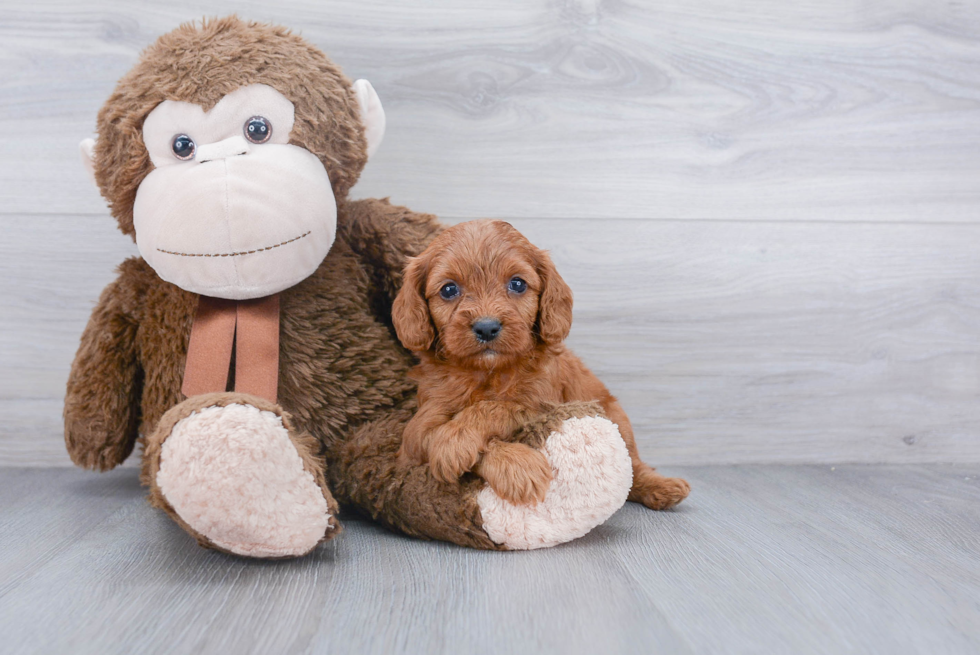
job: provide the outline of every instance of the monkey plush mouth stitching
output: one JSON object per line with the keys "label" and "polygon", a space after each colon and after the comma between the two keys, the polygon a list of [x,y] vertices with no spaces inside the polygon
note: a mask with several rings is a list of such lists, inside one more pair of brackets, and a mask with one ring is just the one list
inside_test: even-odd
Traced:
{"label": "monkey plush mouth stitching", "polygon": [[179,256],[190,257],[230,257],[256,253],[274,249],[296,241],[310,235],[311,231],[305,233],[296,237],[271,246],[245,251],[229,253],[183,253],[165,250],[160,248],[155,249],[160,252]]}

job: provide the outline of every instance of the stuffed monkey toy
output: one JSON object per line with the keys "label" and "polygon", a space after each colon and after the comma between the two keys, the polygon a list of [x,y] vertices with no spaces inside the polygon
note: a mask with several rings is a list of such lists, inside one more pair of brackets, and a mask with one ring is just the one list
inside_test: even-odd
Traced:
{"label": "stuffed monkey toy", "polygon": [[82,155],[122,232],[134,239],[141,254],[120,264],[117,279],[104,290],[86,327],[68,380],[64,414],[67,451],[78,466],[106,471],[124,462],[138,441],[142,446],[141,479],[152,501],[203,546],[243,556],[274,558],[301,556],[340,532],[339,506],[356,510],[401,533],[483,549],[526,549],[553,545],[582,536],[624,504],[631,484],[630,462],[616,428],[595,404],[566,404],[529,422],[516,437],[545,454],[555,473],[545,500],[530,507],[503,502],[481,479],[468,474],[456,485],[436,481],[425,466],[399,467],[396,461],[402,430],[416,408],[415,386],[407,376],[414,357],[397,342],[389,312],[407,259],[420,253],[441,228],[435,218],[378,200],[349,201],[348,193],[383,136],[385,121],[379,98],[366,80],[351,83],[323,53],[284,28],[230,18],[185,25],[159,38],[120,81],[97,117],[98,140],[82,142]]}

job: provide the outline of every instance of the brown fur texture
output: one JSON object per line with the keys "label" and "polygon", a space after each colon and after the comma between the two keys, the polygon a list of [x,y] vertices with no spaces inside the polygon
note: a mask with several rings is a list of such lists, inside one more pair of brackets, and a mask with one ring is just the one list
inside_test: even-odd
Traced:
{"label": "brown fur texture", "polygon": [[[501,221],[474,221],[447,228],[407,267],[404,284],[393,306],[393,321],[402,343],[418,352],[421,362],[412,375],[418,381],[419,410],[406,427],[398,461],[406,466],[428,463],[434,478],[448,483],[470,470],[485,478],[501,498],[517,503],[533,503],[544,499],[552,472],[541,452],[512,441],[515,433],[532,416],[564,402],[598,401],[608,418],[617,424],[633,463],[633,482],[629,498],[655,510],[669,508],[687,497],[690,487],[684,479],[662,477],[640,459],[630,423],[618,401],[582,362],[561,344],[571,328],[572,294],[546,253],[533,245],[509,224]],[[499,325],[499,332],[489,339],[477,335],[478,322],[490,319]],[[456,294],[446,299],[440,292],[449,287]]]}

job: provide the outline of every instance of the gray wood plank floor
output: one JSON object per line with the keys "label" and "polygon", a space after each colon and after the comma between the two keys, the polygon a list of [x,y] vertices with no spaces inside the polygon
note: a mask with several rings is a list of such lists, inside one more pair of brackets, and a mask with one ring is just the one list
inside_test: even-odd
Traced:
{"label": "gray wood plank floor", "polygon": [[845,466],[730,466],[674,468],[664,472],[686,476],[694,485],[694,495],[674,512],[654,513],[631,504],[585,538],[554,549],[524,553],[488,553],[402,538],[365,521],[347,520],[345,534],[300,561],[252,562],[200,549],[160,512],[148,507],[132,469],[101,475],[62,469],[0,469],[0,649],[5,653],[486,653],[974,653],[980,651],[980,469],[975,465]]}

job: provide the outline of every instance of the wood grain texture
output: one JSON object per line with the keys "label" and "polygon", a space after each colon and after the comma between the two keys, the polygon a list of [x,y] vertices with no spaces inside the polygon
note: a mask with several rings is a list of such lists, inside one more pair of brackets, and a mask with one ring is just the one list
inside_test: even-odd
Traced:
{"label": "wood grain texture", "polygon": [[254,1],[150,2],[99,0],[82,3],[59,1],[5,7],[0,34],[0,115],[6,134],[0,145],[0,207],[9,212],[99,213],[104,207],[78,165],[77,142],[93,130],[95,112],[144,46],[182,21],[230,13],[292,25],[337,60],[351,77],[371,78],[389,112],[387,138],[356,192],[360,196],[391,196],[397,202],[451,216],[525,217],[977,221],[980,191],[980,4],[969,2],[831,0],[791,3],[763,0],[733,4],[715,0],[657,2],[582,0],[470,0],[291,2],[286,6]]}
{"label": "wood grain texture", "polygon": [[[980,341],[980,260],[975,256],[980,226],[957,224],[906,225],[751,222],[515,219],[515,223],[532,241],[552,251],[556,264],[576,293],[575,319],[569,344],[621,399],[634,424],[642,454],[653,463],[980,461]],[[0,429],[0,463],[23,465],[69,465],[62,443],[61,404],[69,366],[91,308],[119,260],[135,251],[131,241],[116,232],[109,217],[37,216],[20,218],[0,217],[0,277],[11,281],[11,290],[0,301],[0,404],[6,418]]]}
{"label": "wood grain texture", "polygon": [[370,523],[348,520],[346,533],[302,560],[278,562],[249,561],[202,550],[162,513],[147,506],[133,471],[94,474],[68,470],[1,470],[0,480],[0,629],[5,653],[317,653],[748,653],[972,653],[980,649],[980,475],[978,467],[908,465],[824,467],[750,466],[671,469],[693,481],[694,495],[675,511],[658,513],[630,504],[583,539],[553,549],[520,553],[489,553],[398,537]]}
{"label": "wood grain texture", "polygon": [[973,253],[980,234],[974,225],[789,224],[776,222],[515,221],[537,244],[552,245],[559,268],[576,293],[575,321],[569,343],[624,402],[643,454],[654,463],[975,461],[980,451],[980,345],[980,263]]}
{"label": "wood grain texture", "polygon": [[136,250],[115,228],[78,162],[77,141],[90,134],[98,108],[143,47],[181,21],[229,13],[291,25],[335,58],[351,76],[372,79],[388,110],[387,139],[355,190],[355,196],[384,196],[452,222],[478,216],[507,218],[555,256],[577,295],[576,322],[570,343],[622,399],[635,424],[642,452],[652,463],[980,461],[980,267],[975,256],[980,200],[980,4],[874,0],[691,2],[474,0],[293,2],[283,6],[254,2],[55,2],[5,6],[0,27],[0,275],[5,291],[0,303],[0,464],[69,465],[62,443],[61,402],[69,365],[92,304],[120,260]]}

